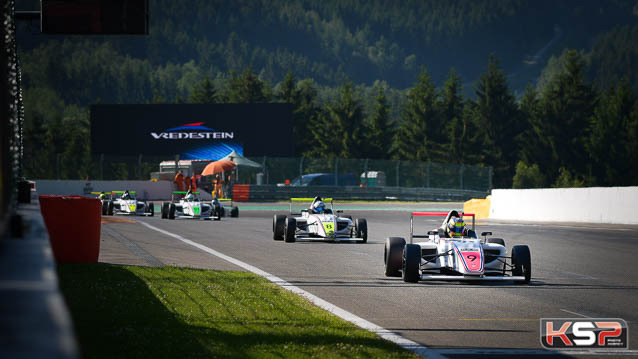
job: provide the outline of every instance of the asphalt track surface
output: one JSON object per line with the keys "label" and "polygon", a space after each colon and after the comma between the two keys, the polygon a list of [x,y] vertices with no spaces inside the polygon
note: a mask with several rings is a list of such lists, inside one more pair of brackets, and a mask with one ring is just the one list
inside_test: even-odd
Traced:
{"label": "asphalt track surface", "polygon": [[[169,220],[158,217],[131,218],[179,235],[277,276],[345,310],[434,350],[448,358],[501,357],[571,357],[567,352],[555,353],[543,350],[540,343],[540,318],[622,318],[629,324],[629,349],[638,350],[638,226],[555,223],[551,224],[478,221],[476,231],[492,231],[495,237],[504,237],[508,251],[513,245],[528,244],[532,255],[532,280],[529,286],[496,281],[491,283],[435,282],[405,283],[399,278],[384,277],[383,253],[384,239],[390,236],[409,236],[410,210],[446,210],[462,208],[461,203],[409,203],[405,204],[361,203],[336,205],[354,217],[367,218],[370,237],[367,244],[310,242],[286,243],[272,240],[272,214],[287,214],[287,204],[240,204],[240,218],[224,218],[220,221]],[[103,225],[100,262],[153,266],[173,265],[224,270],[242,270],[234,265],[138,223],[107,223]],[[441,218],[421,218],[416,222],[415,232],[425,232],[440,225]],[[589,359],[602,355],[572,355]],[[604,355],[608,358],[619,355]]]}

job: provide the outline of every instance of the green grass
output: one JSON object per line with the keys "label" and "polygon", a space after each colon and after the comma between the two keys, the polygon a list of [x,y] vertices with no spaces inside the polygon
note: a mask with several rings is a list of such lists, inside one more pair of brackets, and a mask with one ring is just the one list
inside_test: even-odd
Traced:
{"label": "green grass", "polygon": [[415,355],[377,337],[316,307],[309,302],[251,273],[203,270],[172,267],[155,268],[98,264],[67,264],[58,266],[61,288],[71,312],[82,354],[86,358],[218,358],[415,358]]}

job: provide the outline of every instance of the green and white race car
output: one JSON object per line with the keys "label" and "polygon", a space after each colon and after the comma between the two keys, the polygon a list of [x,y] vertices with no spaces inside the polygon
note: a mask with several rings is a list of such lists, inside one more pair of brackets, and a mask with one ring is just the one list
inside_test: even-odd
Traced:
{"label": "green and white race car", "polygon": [[210,220],[212,219],[217,220],[221,220],[220,209],[216,210],[213,205],[201,201],[198,196],[199,192],[195,192],[173,191],[171,202],[164,202],[162,206],[161,217],[164,219],[187,218]]}

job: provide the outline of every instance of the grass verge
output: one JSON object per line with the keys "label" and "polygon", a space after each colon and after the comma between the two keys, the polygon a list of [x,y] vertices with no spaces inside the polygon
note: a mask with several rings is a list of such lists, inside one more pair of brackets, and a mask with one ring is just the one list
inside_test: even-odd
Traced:
{"label": "grass verge", "polygon": [[202,357],[239,358],[416,358],[417,356],[330,314],[307,301],[251,273],[205,270],[171,267],[156,268],[99,264],[66,264],[58,266],[60,285],[72,315],[83,358],[145,358],[149,357],[172,358],[198,358]]}

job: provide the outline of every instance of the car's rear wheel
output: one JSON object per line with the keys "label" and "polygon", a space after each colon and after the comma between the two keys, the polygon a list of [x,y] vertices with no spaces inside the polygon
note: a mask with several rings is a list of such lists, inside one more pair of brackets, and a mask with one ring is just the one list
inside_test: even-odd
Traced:
{"label": "car's rear wheel", "polygon": [[176,207],[174,203],[170,203],[168,207],[168,219],[174,220],[175,218]]}
{"label": "car's rear wheel", "polygon": [[148,210],[149,208],[149,214],[152,218],[154,215],[154,203],[151,202],[149,205]]}
{"label": "car's rear wheel", "polygon": [[384,251],[384,255],[385,275],[391,277],[401,277],[402,261],[402,253],[406,243],[404,238],[398,237],[391,237],[386,239],[385,244]]}
{"label": "car's rear wheel", "polygon": [[360,218],[359,218],[355,220],[356,236],[363,239],[362,243],[366,243],[367,241],[368,236],[367,223],[366,219]]}
{"label": "car's rear wheel", "polygon": [[403,269],[402,274],[404,282],[416,283],[420,280],[419,272],[421,261],[421,247],[416,244],[406,244],[404,248],[403,255]]}
{"label": "car's rear wheel", "polygon": [[108,209],[108,201],[104,200],[103,202],[102,200],[101,207],[102,207],[101,209],[102,215],[107,215]]}
{"label": "car's rear wheel", "polygon": [[235,218],[237,218],[239,214],[239,210],[238,207],[235,206],[234,208],[233,206],[230,212],[230,217]]}
{"label": "car's rear wheel", "polygon": [[285,242],[290,243],[291,243],[295,242],[296,238],[295,239],[296,227],[296,222],[295,218],[291,217],[287,217],[285,220],[285,229],[284,238]]}
{"label": "car's rear wheel", "polygon": [[487,241],[487,243],[490,243],[499,244],[503,246],[505,246],[505,244],[504,239],[500,238],[488,238]]}
{"label": "car's rear wheel", "polygon": [[114,205],[113,201],[108,201],[108,204],[107,215],[111,215],[111,217],[114,213]]}
{"label": "car's rear wheel", "polygon": [[528,245],[517,245],[512,248],[512,257],[511,255],[513,269],[512,270],[512,276],[524,276],[525,278],[524,283],[528,284],[531,279],[531,255]]}
{"label": "car's rear wheel", "polygon": [[277,241],[284,241],[285,225],[286,216],[284,215],[274,215],[273,220],[273,239]]}

